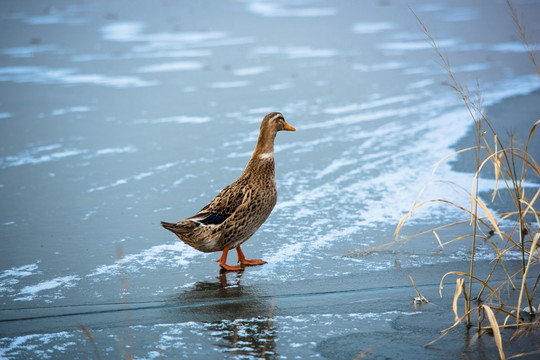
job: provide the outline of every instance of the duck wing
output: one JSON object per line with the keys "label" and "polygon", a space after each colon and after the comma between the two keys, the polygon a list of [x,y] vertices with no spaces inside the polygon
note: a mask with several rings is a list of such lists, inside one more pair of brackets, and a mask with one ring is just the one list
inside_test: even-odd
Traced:
{"label": "duck wing", "polygon": [[212,225],[216,226],[222,223],[234,213],[243,202],[245,195],[245,184],[239,180],[226,187],[208,204],[197,213],[194,215],[186,219],[197,222],[203,225],[212,226]]}
{"label": "duck wing", "polygon": [[226,246],[230,248],[234,248],[240,245],[251,237],[266,220],[270,214],[276,202],[277,198],[275,191],[270,193],[258,187],[255,186],[251,187],[246,187],[244,191],[245,193],[241,203],[233,214],[232,214],[220,225],[219,230],[221,234],[218,244],[220,249]]}

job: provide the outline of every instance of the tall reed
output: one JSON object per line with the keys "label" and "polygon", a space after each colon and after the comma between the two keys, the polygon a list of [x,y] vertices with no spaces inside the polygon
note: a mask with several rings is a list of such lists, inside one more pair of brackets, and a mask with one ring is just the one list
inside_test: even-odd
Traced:
{"label": "tall reed", "polygon": [[[412,208],[400,221],[395,232],[395,243],[405,242],[413,237],[433,233],[441,246],[457,241],[470,240],[471,254],[468,272],[450,271],[442,277],[440,285],[442,290],[444,280],[450,275],[458,276],[453,303],[455,322],[451,327],[443,331],[441,337],[463,322],[469,327],[473,327],[473,320],[475,316],[478,335],[487,331],[493,332],[500,358],[505,359],[500,329],[515,329],[514,336],[530,329],[540,330],[540,319],[533,305],[533,301],[540,278],[540,274],[534,275],[531,269],[540,262],[540,253],[538,247],[540,239],[540,214],[534,207],[540,195],[540,188],[533,189],[530,197],[526,193],[525,185],[534,177],[537,181],[540,176],[540,167],[529,151],[533,137],[540,120],[532,125],[524,146],[520,147],[511,137],[506,145],[483,110],[480,96],[473,97],[466,86],[457,80],[452,70],[448,56],[443,52],[425,24],[413,11],[424,33],[437,55],[450,80],[449,84],[459,97],[468,111],[475,126],[476,134],[476,145],[470,148],[460,150],[438,162],[435,168],[441,163],[458,154],[471,151],[475,153],[475,167],[470,190],[465,190],[470,200],[470,205],[466,207],[445,199],[437,199],[420,202],[419,195]],[[435,202],[439,202],[457,208],[466,215],[467,220],[446,224],[422,233],[404,238],[400,237],[402,228],[407,219],[417,210]],[[501,202],[501,193],[507,193],[511,201],[512,211],[495,213],[480,197],[480,176],[489,165],[493,170],[495,185],[491,199],[491,203]],[[509,10],[536,73],[540,77],[534,51],[523,20],[518,14],[513,5],[507,0]],[[479,274],[475,269],[477,245],[480,239],[493,247],[493,266],[488,274]],[[501,268],[506,277],[505,284],[509,285],[511,289],[520,292],[515,304],[505,304],[500,296],[501,286],[493,287],[492,275],[497,268]],[[468,222],[471,228],[470,234],[457,237],[445,242],[438,236],[438,231],[462,225]],[[520,252],[520,267],[518,271],[510,273],[507,266],[510,252]],[[465,303],[464,314],[459,317],[457,303],[462,296]],[[489,304],[481,301],[481,296],[487,290],[493,300]],[[473,284],[478,284],[480,289],[477,293],[473,293]],[[493,241],[494,234],[500,238],[501,242]],[[443,182],[458,188],[459,186],[448,181]],[[498,319],[504,318],[501,325]],[[430,345],[441,338],[426,345]]]}

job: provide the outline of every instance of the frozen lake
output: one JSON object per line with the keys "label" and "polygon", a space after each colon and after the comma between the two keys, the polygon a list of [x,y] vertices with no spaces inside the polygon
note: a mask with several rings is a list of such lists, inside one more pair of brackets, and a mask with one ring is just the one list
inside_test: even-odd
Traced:
{"label": "frozen lake", "polygon": [[[438,299],[438,282],[446,271],[467,268],[470,248],[465,242],[438,253],[436,238],[424,238],[403,248],[356,256],[342,256],[389,242],[401,217],[409,210],[422,186],[438,178],[449,179],[469,189],[472,176],[445,163],[433,175],[431,165],[455,150],[473,124],[467,111],[447,84],[448,79],[408,6],[422,18],[448,55],[455,74],[475,91],[478,80],[487,109],[520,101],[519,108],[532,117],[526,133],[540,114],[540,81],[524,51],[504,1],[356,1],[141,1],[66,1],[3,1],[0,5],[0,239],[0,359],[96,359],[93,346],[78,324],[91,334],[101,358],[172,359],[270,358],[274,359],[319,358],[351,359],[391,338],[394,345],[375,348],[372,355],[398,359],[416,351],[419,358],[454,358],[468,350],[470,358],[487,359],[498,353],[490,340],[466,350],[463,329],[448,343],[427,350],[421,347],[453,322],[450,312],[439,312],[450,304],[451,289]],[[243,274],[221,274],[215,261],[220,254],[202,254],[188,247],[158,225],[160,220],[175,222],[195,213],[241,173],[253,150],[263,115],[278,110],[297,131],[277,134],[275,153],[279,201],[265,225],[242,247],[248,257],[266,259],[267,265],[247,269]],[[462,218],[461,214],[444,207],[433,207],[418,214],[404,230],[408,234]],[[514,1],[535,40],[540,40],[540,1]],[[410,273],[434,303],[424,307],[411,306]],[[447,186],[432,187],[425,196],[467,202]],[[489,245],[478,249],[478,258],[488,261]],[[481,185],[486,192],[495,186],[487,178]]]}

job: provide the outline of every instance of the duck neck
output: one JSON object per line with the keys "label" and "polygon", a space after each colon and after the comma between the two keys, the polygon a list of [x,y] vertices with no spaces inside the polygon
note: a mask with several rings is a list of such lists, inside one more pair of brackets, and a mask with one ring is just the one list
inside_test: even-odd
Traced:
{"label": "duck neck", "polygon": [[255,149],[251,158],[253,160],[258,159],[262,160],[269,159],[273,159],[274,151],[274,142],[276,135],[276,131],[270,131],[266,129],[261,129]]}
{"label": "duck neck", "polygon": [[276,134],[276,132],[267,131],[261,130],[255,149],[251,158],[248,163],[244,172],[244,176],[254,176],[265,180],[274,179],[275,175],[274,150],[274,141]]}

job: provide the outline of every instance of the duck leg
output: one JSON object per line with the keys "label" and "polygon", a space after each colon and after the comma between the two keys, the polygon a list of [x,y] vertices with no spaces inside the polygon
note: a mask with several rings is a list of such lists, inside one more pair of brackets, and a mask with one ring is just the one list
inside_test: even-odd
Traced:
{"label": "duck leg", "polygon": [[244,269],[243,267],[238,265],[236,266],[227,265],[226,263],[229,250],[230,250],[228,246],[225,246],[224,248],[221,256],[217,261],[222,268],[228,271],[243,271]]}
{"label": "duck leg", "polygon": [[239,245],[238,247],[237,245],[236,249],[238,257],[238,262],[243,265],[249,266],[253,266],[266,264],[266,261],[265,261],[258,259],[246,259]]}

